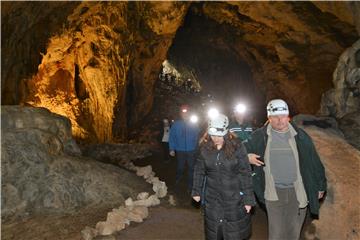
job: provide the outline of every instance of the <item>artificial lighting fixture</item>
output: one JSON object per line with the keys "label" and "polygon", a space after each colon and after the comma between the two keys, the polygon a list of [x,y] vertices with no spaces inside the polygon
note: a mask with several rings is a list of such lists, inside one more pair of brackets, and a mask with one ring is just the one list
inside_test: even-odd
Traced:
{"label": "artificial lighting fixture", "polygon": [[241,103],[239,104],[237,104],[235,108],[235,112],[240,113],[244,113],[245,112],[247,108],[246,105],[245,105]]}

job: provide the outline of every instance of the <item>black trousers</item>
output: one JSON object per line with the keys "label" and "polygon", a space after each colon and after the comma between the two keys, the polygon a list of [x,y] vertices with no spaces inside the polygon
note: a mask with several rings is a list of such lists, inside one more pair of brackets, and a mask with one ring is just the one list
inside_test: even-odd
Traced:
{"label": "black trousers", "polygon": [[161,142],[163,151],[164,162],[165,160],[166,162],[170,160],[169,149],[169,143],[167,142]]}

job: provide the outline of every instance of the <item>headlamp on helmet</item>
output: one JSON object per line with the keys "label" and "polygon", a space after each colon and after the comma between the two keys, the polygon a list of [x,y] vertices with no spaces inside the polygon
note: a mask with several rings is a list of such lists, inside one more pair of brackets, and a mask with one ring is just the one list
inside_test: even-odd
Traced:
{"label": "headlamp on helmet", "polygon": [[287,104],[284,100],[280,99],[274,99],[269,102],[267,106],[267,114],[268,116],[281,115],[289,115],[289,109]]}

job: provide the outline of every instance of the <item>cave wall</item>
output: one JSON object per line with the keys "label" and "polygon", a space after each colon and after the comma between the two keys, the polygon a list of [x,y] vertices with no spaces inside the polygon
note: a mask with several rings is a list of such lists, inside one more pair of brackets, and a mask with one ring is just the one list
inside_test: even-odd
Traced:
{"label": "cave wall", "polygon": [[[159,3],[145,2],[84,2],[74,6],[64,20],[64,27],[59,29],[48,41],[45,52],[35,75],[31,77],[31,71],[27,72],[29,79],[21,79],[22,76],[12,78],[11,81],[16,81],[23,86],[21,93],[15,91],[15,87],[7,84],[17,96],[21,96],[20,101],[3,99],[3,104],[22,103],[34,106],[45,107],[56,113],[69,117],[72,123],[74,136],[79,139],[102,142],[126,138],[128,125],[142,117],[151,109],[153,85],[174,35],[181,22],[189,4],[174,2]],[[22,10],[30,15],[33,14],[32,4],[24,3]],[[48,2],[44,7],[56,9],[52,2]],[[42,30],[39,28],[30,29],[29,35]],[[8,14],[9,22],[13,21],[13,14]],[[34,41],[27,42],[30,46],[38,44]],[[27,57],[22,54],[16,58],[23,58],[29,61]],[[38,21],[38,15],[33,15],[34,22]],[[44,21],[53,16],[49,13]],[[15,41],[15,37],[6,41]],[[56,11],[61,11],[62,5]]]}
{"label": "cave wall", "polygon": [[1,49],[1,96],[2,104],[18,104],[22,93],[21,79],[28,78],[37,72],[37,68],[41,61],[41,55],[45,53],[48,39],[66,24],[66,18],[80,2],[51,2],[51,5],[47,2],[7,2],[1,1]]}
{"label": "cave wall", "polygon": [[[206,2],[202,7],[201,11],[210,18],[218,22],[232,27],[233,31],[231,48],[251,66],[254,79],[262,92],[266,93],[267,99],[278,97],[284,98],[289,102],[294,113],[314,113],[318,110],[322,93],[332,87],[332,73],[336,66],[337,60],[344,49],[356,41],[359,37],[353,24],[349,23],[353,17],[352,12],[340,11],[335,15],[323,12],[313,4],[309,2],[245,2],[213,3]],[[336,16],[343,16],[349,20],[344,21]]]}
{"label": "cave wall", "polygon": [[256,84],[268,99],[275,97],[285,98],[290,104],[293,112],[314,113],[318,110],[321,94],[332,87],[332,74],[341,53],[358,39],[360,5],[356,2],[321,3],[315,2],[204,2],[199,3],[181,2],[66,2],[2,2],[2,104],[21,104],[46,107],[52,111],[69,117],[72,123],[74,136],[79,139],[101,142],[126,139],[129,130],[150,111],[153,102],[154,86],[161,65],[190,6],[192,10],[230,29],[226,39],[218,38],[214,40],[214,44],[222,44],[224,48],[231,50],[249,65]]}

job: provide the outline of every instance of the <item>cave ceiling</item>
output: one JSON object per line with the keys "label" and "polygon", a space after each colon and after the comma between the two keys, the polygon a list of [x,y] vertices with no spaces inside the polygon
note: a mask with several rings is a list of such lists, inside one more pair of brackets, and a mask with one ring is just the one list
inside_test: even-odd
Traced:
{"label": "cave ceiling", "polygon": [[52,111],[69,117],[72,123],[74,136],[83,140],[102,142],[126,139],[129,130],[151,110],[154,96],[154,84],[161,69],[162,63],[169,56],[169,50],[190,14],[217,24],[217,30],[207,34],[207,43],[222,54],[227,54],[248,67],[254,84],[265,100],[275,97],[281,97],[289,102],[294,112],[315,113],[318,109],[322,93],[332,87],[332,74],[341,53],[359,38],[360,26],[359,20],[360,6],[359,2],[156,2],[1,2],[2,52],[1,60],[2,104],[21,104],[48,108]]}

